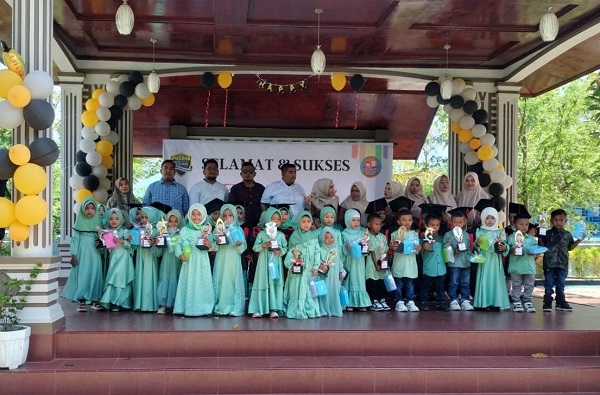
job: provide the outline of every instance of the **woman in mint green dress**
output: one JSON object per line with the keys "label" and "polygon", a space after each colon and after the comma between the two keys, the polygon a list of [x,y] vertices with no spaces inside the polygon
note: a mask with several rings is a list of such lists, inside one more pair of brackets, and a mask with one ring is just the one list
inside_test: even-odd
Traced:
{"label": "woman in mint green dress", "polygon": [[[214,249],[216,252],[213,275],[213,286],[215,294],[215,302],[214,314],[221,315],[242,316],[245,312],[245,304],[246,298],[244,277],[241,259],[241,254],[246,250],[247,246],[245,239],[236,241],[228,240],[227,244],[214,244]],[[237,210],[233,204],[224,204],[220,210],[220,218],[230,230],[234,227],[239,227],[239,222],[237,218]],[[213,233],[215,240],[221,230],[215,229]]]}
{"label": "woman in mint green dress", "polygon": [[[287,251],[287,242],[283,233],[278,229],[281,224],[281,212],[271,206],[261,217],[261,221],[260,225],[263,230],[258,234],[252,249],[259,254],[249,303],[248,312],[254,318],[259,318],[269,313],[271,318],[277,318],[284,310],[284,296],[283,292],[284,276],[282,260]],[[268,222],[274,222],[277,228],[274,240],[277,242],[278,249],[270,250],[271,244],[271,237],[266,233],[265,224]],[[270,260],[278,267],[279,278],[274,279],[270,277],[268,264]]]}
{"label": "woman in mint green dress", "polygon": [[109,265],[105,283],[105,289],[101,301],[103,307],[115,312],[124,309],[132,309],[132,302],[134,275],[134,269],[132,256],[133,252],[130,245],[129,236],[129,232],[124,226],[125,219],[123,214],[118,208],[114,208],[107,211],[108,228],[116,232],[116,248],[109,250]]}
{"label": "woman in mint green dress", "polygon": [[215,304],[215,298],[208,251],[197,248],[198,241],[202,238],[205,248],[211,248],[214,242],[210,229],[203,228],[208,225],[206,209],[202,204],[196,203],[191,205],[186,218],[187,222],[180,232],[179,241],[176,245],[176,254],[182,262],[182,266],[179,278],[173,313],[188,316],[204,316],[212,314]]}
{"label": "woman in mint green dress", "polygon": [[478,263],[477,281],[475,290],[474,301],[474,307],[479,308],[483,308],[491,310],[508,309],[510,306],[503,267],[500,255],[506,256],[509,251],[506,242],[504,229],[498,227],[498,213],[494,208],[488,207],[481,212],[481,217],[482,225],[476,232],[475,244],[478,252],[485,257],[485,263]]}
{"label": "woman in mint green dress", "polygon": [[134,247],[137,251],[135,269],[134,292],[133,298],[135,311],[149,311],[156,312],[158,308],[158,298],[157,294],[158,276],[158,259],[162,254],[162,248],[158,248],[154,243],[154,238],[157,234],[156,228],[156,224],[164,214],[153,207],[143,207],[140,217],[140,225],[145,232],[150,241],[151,247],[138,246]]}
{"label": "woman in mint green dress", "polygon": [[[284,261],[285,267],[289,270],[285,284],[284,301],[286,318],[299,319],[315,318],[320,316],[319,305],[317,300],[311,296],[309,288],[309,283],[312,278],[318,274],[320,251],[317,236],[315,232],[311,230],[312,224],[312,216],[308,211],[302,210],[297,217],[296,229],[290,237],[288,245],[288,253]],[[302,266],[302,273],[294,273],[292,266]]]}
{"label": "woman in mint green dress", "polygon": [[372,305],[370,298],[366,290],[366,263],[365,256],[361,255],[358,259],[350,254],[350,249],[356,242],[360,243],[364,236],[365,228],[360,226],[360,213],[354,209],[348,209],[345,214],[345,221],[346,227],[342,232],[342,240],[345,253],[344,268],[348,273],[345,282],[349,297],[349,304],[346,310],[351,311],[355,309],[366,312],[366,308]]}
{"label": "woman in mint green dress", "polygon": [[172,311],[175,300],[177,289],[178,280],[182,264],[180,259],[175,254],[175,246],[178,242],[179,232],[183,225],[183,219],[179,210],[171,210],[166,214],[167,226],[165,245],[159,270],[159,277],[157,289],[159,308],[157,314],[164,314],[168,311]]}

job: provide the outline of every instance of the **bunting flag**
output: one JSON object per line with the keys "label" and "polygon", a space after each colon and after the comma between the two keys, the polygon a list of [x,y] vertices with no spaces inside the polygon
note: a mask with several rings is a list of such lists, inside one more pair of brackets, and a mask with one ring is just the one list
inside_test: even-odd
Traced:
{"label": "bunting flag", "polygon": [[282,94],[287,93],[295,93],[295,92],[307,89],[307,80],[313,76],[310,76],[300,81],[294,83],[288,84],[278,84],[270,82],[257,74],[257,84],[258,88],[270,93],[278,93]]}

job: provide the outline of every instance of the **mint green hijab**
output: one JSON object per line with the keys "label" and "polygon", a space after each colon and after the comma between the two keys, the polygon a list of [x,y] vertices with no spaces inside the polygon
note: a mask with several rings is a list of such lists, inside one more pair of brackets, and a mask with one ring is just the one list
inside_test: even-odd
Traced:
{"label": "mint green hijab", "polygon": [[[97,232],[98,228],[102,227],[101,220],[99,214],[98,208],[98,204],[92,197],[86,197],[83,201],[76,219],[74,229],[81,232]],[[96,210],[94,214],[91,218],[84,214],[85,207],[90,204],[93,204]]]}
{"label": "mint green hijab", "polygon": [[[191,229],[196,230],[202,230],[202,227],[207,220],[207,212],[205,206],[199,203],[195,203],[190,206],[190,207],[186,216],[187,223],[186,226]],[[201,213],[202,218],[201,222],[198,224],[193,223],[191,219],[191,214],[193,210],[197,210]]]}
{"label": "mint green hijab", "polygon": [[303,217],[308,217],[312,220],[312,216],[307,210],[303,210],[298,213],[297,219],[297,223],[294,231],[290,237],[288,245],[290,249],[300,244],[313,240],[317,240],[318,238],[317,234],[313,230],[303,231],[300,228],[300,222]]}
{"label": "mint green hijab", "polygon": [[261,224],[262,228],[268,222],[270,222],[273,215],[278,213],[281,219],[281,211],[273,207],[269,207],[264,213],[264,218],[265,222]]}

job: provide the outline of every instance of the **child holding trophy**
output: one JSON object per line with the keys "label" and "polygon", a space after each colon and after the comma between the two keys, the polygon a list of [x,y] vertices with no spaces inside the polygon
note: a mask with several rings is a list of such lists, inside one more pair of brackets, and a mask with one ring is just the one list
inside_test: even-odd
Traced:
{"label": "child holding trophy", "polygon": [[134,310],[141,311],[151,311],[156,312],[158,308],[158,298],[157,294],[158,276],[158,259],[162,254],[162,248],[158,248],[155,244],[155,237],[157,233],[154,226],[161,218],[162,212],[154,207],[143,207],[140,217],[140,225],[142,228],[140,245],[133,247],[137,250],[136,256],[135,269],[134,292],[133,298],[134,304]]}
{"label": "child holding trophy", "polygon": [[512,288],[511,295],[514,312],[522,312],[535,313],[536,310],[532,302],[532,296],[534,287],[536,271],[535,262],[535,255],[528,252],[529,247],[537,245],[537,241],[533,236],[528,233],[529,227],[529,216],[522,214],[516,214],[513,221],[516,231],[508,236],[507,243],[510,250],[510,260],[508,270],[511,278]]}
{"label": "child holding trophy", "polygon": [[161,264],[159,270],[159,280],[157,288],[158,300],[160,306],[157,312],[159,314],[165,314],[173,308],[177,289],[177,285],[182,263],[178,256],[175,255],[175,245],[177,244],[180,229],[183,225],[183,219],[179,210],[172,210],[167,213],[167,221],[159,221],[157,228],[160,237],[164,240],[166,245],[166,249],[163,253]]}
{"label": "child holding trophy", "polygon": [[[395,310],[399,312],[419,312],[419,308],[415,305],[414,281],[418,276],[418,271],[416,255],[422,250],[418,240],[419,236],[414,230],[411,230],[413,223],[413,216],[409,208],[398,211],[396,220],[400,228],[391,235],[392,247],[394,254],[392,269],[392,273],[397,287],[396,292],[396,296],[397,302]],[[429,243],[428,237],[425,243]],[[401,294],[404,288],[404,295]]]}

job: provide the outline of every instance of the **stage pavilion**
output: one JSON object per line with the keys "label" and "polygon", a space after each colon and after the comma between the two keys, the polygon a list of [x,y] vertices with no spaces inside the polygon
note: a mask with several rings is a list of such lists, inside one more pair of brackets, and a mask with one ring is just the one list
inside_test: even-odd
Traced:
{"label": "stage pavilion", "polygon": [[[13,275],[25,275],[37,261],[43,266],[21,318],[32,327],[28,362],[17,370],[0,372],[0,394],[248,393],[600,393],[600,318],[596,308],[576,304],[574,313],[540,312],[520,317],[511,313],[459,315],[437,312],[406,316],[399,313],[368,313],[304,321],[239,318],[187,318],[125,312],[118,316],[96,311],[78,315],[58,293],[68,267],[67,255],[73,216],[74,193],[68,183],[76,163],[85,104],[94,91],[120,75],[139,70],[145,77],[155,71],[161,83],[153,105],[124,113],[117,126],[118,138],[108,176],[131,178],[133,156],[162,156],[163,139],[209,139],[393,142],[393,159],[417,159],[437,110],[429,105],[425,85],[445,75],[461,78],[477,92],[476,103],[489,114],[488,124],[506,174],[517,180],[518,98],[538,96],[597,69],[600,63],[600,2],[594,0],[555,1],[551,0],[133,0],[0,0],[0,37],[23,56],[27,72],[41,70],[51,74],[62,92],[61,127],[62,170],[60,256],[53,255],[51,211],[42,223],[32,227],[28,240],[12,245],[13,256],[0,259],[0,268]],[[450,136],[448,173],[456,193],[467,168],[457,138]],[[28,144],[38,137],[51,137],[51,130],[35,131],[24,123],[13,130],[13,143]],[[120,34],[114,19],[118,8],[128,2],[135,19],[130,34]],[[203,77],[208,73],[231,72],[234,81],[226,91],[217,84],[209,90]],[[316,76],[311,58],[318,43],[326,59],[325,72]],[[338,93],[329,80],[332,72],[344,73],[348,81]],[[300,87],[303,81],[307,87],[300,92],[272,93],[267,87]],[[41,194],[51,208],[51,177],[48,171],[47,189]],[[507,190],[506,201],[516,201],[517,183]],[[363,85],[349,81],[355,75],[361,76]]]}

